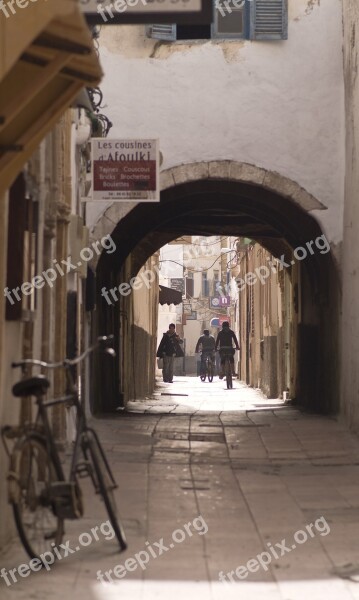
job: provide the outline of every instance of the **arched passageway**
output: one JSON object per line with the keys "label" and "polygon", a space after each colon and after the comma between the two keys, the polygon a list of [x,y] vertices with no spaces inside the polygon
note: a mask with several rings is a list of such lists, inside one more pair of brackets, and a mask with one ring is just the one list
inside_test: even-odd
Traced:
{"label": "arched passageway", "polygon": [[[184,166],[162,173],[161,203],[139,204],[122,219],[121,205],[111,205],[94,231],[95,237],[110,232],[116,245],[116,252],[110,255],[102,254],[97,265],[97,310],[96,333],[115,333],[117,349],[121,351],[121,303],[109,307],[99,293],[103,286],[110,288],[119,283],[119,275],[129,255],[131,259],[127,276],[133,277],[149,257],[170,241],[184,235],[225,235],[244,236],[255,240],[277,257],[289,260],[292,251],[322,236],[323,232],[309,211],[326,208],[295,183],[273,173],[248,165],[225,162]],[[339,368],[338,363],[338,330],[340,295],[339,279],[332,252],[322,253],[316,252],[307,256],[300,264],[300,287],[294,291],[294,310],[300,311],[296,335],[296,369],[295,398],[306,407],[320,412],[335,412],[338,407]],[[124,401],[120,392],[124,375],[121,371],[121,359],[115,366],[109,362],[101,364],[95,373],[94,389],[97,400],[95,410],[112,411]]]}

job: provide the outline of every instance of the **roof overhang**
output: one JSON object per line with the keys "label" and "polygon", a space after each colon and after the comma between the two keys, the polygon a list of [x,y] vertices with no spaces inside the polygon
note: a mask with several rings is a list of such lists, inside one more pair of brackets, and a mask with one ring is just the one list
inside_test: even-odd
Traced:
{"label": "roof overhang", "polygon": [[160,289],[159,296],[159,304],[163,305],[165,304],[172,305],[170,304],[178,305],[182,303],[182,293],[177,290],[172,289],[162,285],[159,286]]}
{"label": "roof overhang", "polygon": [[102,72],[90,32],[76,0],[47,0],[47,2],[30,0],[28,5],[21,8],[15,4],[16,13],[11,15],[7,4],[4,5],[9,16],[0,11],[0,193],[6,190],[47,133],[51,130],[62,114],[71,104],[85,86],[92,87],[97,85],[101,79]]}

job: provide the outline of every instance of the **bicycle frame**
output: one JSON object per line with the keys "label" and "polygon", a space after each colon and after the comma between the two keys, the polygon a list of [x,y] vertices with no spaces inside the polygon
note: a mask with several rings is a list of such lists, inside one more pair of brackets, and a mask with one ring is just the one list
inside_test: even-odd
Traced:
{"label": "bicycle frame", "polygon": [[[71,368],[81,362],[91,353],[96,349],[101,342],[112,339],[103,337],[98,339],[98,342],[85,351],[82,355],[74,359],[67,359],[61,362],[49,364],[38,360],[27,359],[18,363],[13,363],[12,366],[15,367],[21,366],[23,373],[27,365],[39,366],[43,368],[53,369],[56,368],[65,368],[66,372],[66,395],[56,399],[44,401],[41,396],[36,396],[36,402],[38,406],[38,411],[35,422],[36,425],[40,420],[44,428],[44,435],[46,442],[47,449],[53,460],[59,480],[64,482],[68,481],[72,482],[76,481],[77,475],[77,467],[81,451],[84,451],[85,443],[86,433],[90,432],[93,436],[103,459],[107,470],[114,487],[117,487],[110,467],[101,445],[96,431],[92,428],[88,427],[85,411],[82,403],[79,398],[77,388],[73,376],[71,372]],[[75,406],[76,410],[76,435],[71,459],[71,463],[69,477],[66,478],[60,459],[59,452],[54,439],[51,425],[48,416],[47,409],[58,404],[65,404],[68,406]],[[106,348],[106,351],[113,356],[114,352],[112,348]]]}
{"label": "bicycle frame", "polygon": [[227,365],[231,370],[231,366],[232,364],[230,360],[230,356],[229,354],[225,354],[224,359],[224,366],[226,369]]}
{"label": "bicycle frame", "polygon": [[203,364],[207,365],[208,361],[211,361],[212,364],[214,364],[214,357],[212,351],[210,353],[209,351],[205,352],[202,351],[201,355],[201,361],[202,363],[202,358],[203,354],[205,354],[203,362]]}
{"label": "bicycle frame", "polygon": [[[12,367],[20,367],[26,377],[21,386],[17,385],[13,388],[14,395],[25,397],[35,395],[37,410],[35,421],[16,427],[7,426],[1,429],[2,435],[9,458],[8,485],[9,502],[13,505],[14,519],[22,543],[29,557],[42,559],[42,547],[52,545],[61,543],[64,532],[63,523],[65,519],[77,519],[82,517],[84,513],[81,488],[78,479],[85,476],[91,478],[95,491],[102,498],[121,550],[125,550],[127,546],[125,533],[117,517],[115,498],[111,491],[117,486],[96,431],[87,425],[84,403],[75,384],[76,376],[70,368],[78,364],[102,343],[114,338],[103,337],[98,339],[96,344],[74,359],[69,359],[56,363],[48,363],[36,360],[26,359],[18,363],[13,363]],[[61,450],[55,440],[48,412],[48,408],[62,404],[76,409],[76,435],[70,459],[69,474],[67,478],[60,460]],[[49,381],[26,372],[29,365],[47,369],[66,368],[66,391],[63,397],[46,400],[45,396]],[[37,521],[40,510],[40,518],[50,519],[50,524],[44,523],[38,528]],[[15,440],[14,448],[9,452],[5,438]],[[104,347],[105,351],[115,356],[114,350]],[[26,519],[28,512],[35,516],[29,520]],[[43,477],[38,479],[39,471]]]}
{"label": "bicycle frame", "polygon": [[228,358],[229,359],[234,357],[235,352],[235,348],[231,347],[223,346],[222,348],[221,346],[218,350],[220,354],[221,360],[224,359]]}

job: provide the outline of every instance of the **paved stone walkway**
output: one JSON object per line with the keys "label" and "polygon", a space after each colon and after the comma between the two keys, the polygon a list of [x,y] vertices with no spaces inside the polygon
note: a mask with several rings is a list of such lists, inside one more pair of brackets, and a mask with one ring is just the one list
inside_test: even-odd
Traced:
{"label": "paved stone walkway", "polygon": [[[301,600],[306,597],[311,600],[359,600],[359,441],[338,420],[301,412],[295,407],[264,398],[261,393],[236,382],[234,390],[226,390],[223,382],[203,383],[194,378],[177,378],[174,384],[160,384],[154,397],[129,404],[129,411],[114,418],[95,421],[119,483],[117,499],[128,537],[129,549],[120,555],[106,525],[98,539],[60,561],[48,572],[31,573],[9,587],[1,579],[0,596],[2,600],[15,599],[58,600],[67,597],[90,600],[160,600],[192,598],[211,600]],[[81,521],[68,522],[65,538],[73,549],[79,546],[79,536],[108,520],[103,505],[94,494],[88,480],[83,481],[87,514]],[[0,559],[0,565],[8,570],[29,560],[17,540]],[[104,580],[112,579],[114,583],[103,584],[95,578],[100,569]]]}

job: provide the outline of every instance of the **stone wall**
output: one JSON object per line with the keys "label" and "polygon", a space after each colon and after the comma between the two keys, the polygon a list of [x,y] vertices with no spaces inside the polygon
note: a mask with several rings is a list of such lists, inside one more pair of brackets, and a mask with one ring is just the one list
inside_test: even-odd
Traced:
{"label": "stone wall", "polygon": [[359,6],[356,0],[343,0],[344,44],[344,67],[346,102],[346,164],[343,255],[343,292],[342,315],[342,391],[341,395],[342,409],[349,423],[355,430],[359,432],[359,371],[358,367],[359,355],[359,251],[358,247],[359,231],[359,211],[358,194],[359,172],[359,92],[358,69],[359,35]]}

